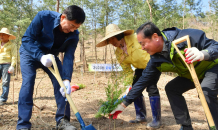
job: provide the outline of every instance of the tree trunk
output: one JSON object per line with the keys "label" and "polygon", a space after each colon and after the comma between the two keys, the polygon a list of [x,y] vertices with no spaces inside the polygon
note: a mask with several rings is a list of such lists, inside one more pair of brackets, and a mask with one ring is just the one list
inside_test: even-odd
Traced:
{"label": "tree trunk", "polygon": [[[107,6],[106,9],[106,27],[108,24],[109,20],[108,16],[109,18],[108,7],[108,3],[104,4]],[[107,46],[105,46],[105,57],[104,62],[106,65],[107,53]],[[106,0],[106,2],[107,2],[107,1]],[[105,30],[106,30],[106,29],[105,28]]]}
{"label": "tree trunk", "polygon": [[134,27],[138,26],[137,25],[137,13],[134,13]]}
{"label": "tree trunk", "polygon": [[187,1],[184,0],[184,4],[183,17],[183,30],[185,28],[184,23],[185,10],[185,2]]}
{"label": "tree trunk", "polygon": [[80,61],[83,61],[83,42],[84,41],[80,40]]}
{"label": "tree trunk", "polygon": [[96,44],[97,40],[96,42],[97,38],[97,34],[96,25],[96,21],[95,24],[95,43],[94,41],[95,47],[94,46],[95,50],[95,58],[97,62],[97,53]]}
{"label": "tree trunk", "polygon": [[105,46],[105,58],[104,62],[106,65],[107,53],[107,46]]}
{"label": "tree trunk", "polygon": [[55,11],[59,12],[59,0],[57,0],[57,8],[56,6],[57,10]]}
{"label": "tree trunk", "polygon": [[[17,58],[16,63],[16,79],[18,79],[18,61],[19,49],[18,44],[19,46],[19,42],[17,42],[16,47],[17,51],[16,60]],[[19,40],[20,32],[20,26],[18,26],[18,38]]]}
{"label": "tree trunk", "polygon": [[[214,25],[215,25],[215,27],[217,27],[217,22],[215,21],[215,24]],[[216,37],[214,37],[214,40],[217,40],[217,34]],[[218,30],[215,28],[215,31]],[[216,32],[215,33],[216,33]],[[216,39],[215,38],[216,38]]]}
{"label": "tree trunk", "polygon": [[148,4],[150,12],[150,20],[152,23],[152,9],[148,0],[146,0]]}
{"label": "tree trunk", "polygon": [[[84,37],[82,37],[82,41],[83,49],[83,73],[85,73],[86,64],[85,51],[84,41]],[[84,35],[84,30],[82,28],[81,34]]]}
{"label": "tree trunk", "polygon": [[[59,58],[62,64],[63,64],[63,56],[64,58],[63,53],[60,52],[59,54]],[[56,3],[57,7],[56,5],[56,11],[59,12],[59,4],[60,4],[59,0],[57,0],[57,5]]]}
{"label": "tree trunk", "polygon": [[94,28],[94,40],[93,44],[94,46],[93,47],[95,52],[94,56],[95,54],[95,59],[97,62],[97,50],[96,46],[97,42],[97,28],[96,30],[97,23],[95,18],[96,18],[95,8],[94,10],[93,8],[92,13],[93,13],[93,17],[94,19],[92,21],[92,25]]}
{"label": "tree trunk", "polygon": [[211,20],[211,24],[212,34],[212,39],[214,39],[214,31],[213,20]]}

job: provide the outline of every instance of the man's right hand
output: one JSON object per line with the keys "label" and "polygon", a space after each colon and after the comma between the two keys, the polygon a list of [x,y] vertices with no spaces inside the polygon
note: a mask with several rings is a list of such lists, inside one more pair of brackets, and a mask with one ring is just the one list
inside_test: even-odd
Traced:
{"label": "man's right hand", "polygon": [[198,50],[198,48],[194,47],[190,48],[186,48],[184,51],[186,56],[185,63],[186,61],[189,65],[190,64],[196,61],[200,61],[204,60],[204,56],[203,52]]}
{"label": "man's right hand", "polygon": [[40,60],[42,64],[46,67],[51,67],[52,65],[51,55],[53,56],[55,55],[50,54],[46,54],[48,55],[43,55]]}
{"label": "man's right hand", "polygon": [[112,116],[113,114],[113,119],[117,119],[118,114],[122,113],[122,111],[127,107],[122,103],[118,105],[117,108],[112,111],[109,115]]}

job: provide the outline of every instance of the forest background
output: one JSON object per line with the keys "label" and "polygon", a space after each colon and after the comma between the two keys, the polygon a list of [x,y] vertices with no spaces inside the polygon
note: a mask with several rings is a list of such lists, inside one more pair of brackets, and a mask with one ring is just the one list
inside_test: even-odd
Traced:
{"label": "forest background", "polygon": [[[86,14],[86,20],[79,29],[80,33],[80,40],[79,44],[80,52],[80,58],[75,62],[83,62],[84,65],[86,64],[87,60],[85,49],[86,49],[85,44],[91,44],[92,48],[92,60],[96,63],[102,62],[106,63],[111,62],[106,59],[111,56],[109,56],[107,45],[100,50],[96,50],[95,46],[100,40],[98,36],[105,36],[105,27],[109,24],[114,23],[118,25],[121,30],[127,29],[131,29],[135,30],[142,24],[147,21],[151,21],[157,25],[161,30],[165,28],[173,27],[177,27],[181,29],[189,28],[193,28],[200,29],[206,32],[208,38],[218,40],[217,32],[218,4],[218,0],[210,0],[206,1],[200,0],[0,0],[0,28],[6,27],[18,38],[14,41],[17,45],[18,50],[21,44],[21,39],[27,28],[38,11],[45,10],[49,10],[56,11],[61,13],[68,6],[74,4],[79,6],[85,10]],[[19,59],[18,61],[16,69],[16,75],[19,70]],[[97,51],[103,51],[103,55],[99,55]],[[207,4],[207,8],[205,10],[205,4]],[[17,54],[18,60],[19,58],[19,54]]]}
{"label": "forest background", "polygon": [[[154,22],[161,30],[167,28],[175,26],[181,29],[190,28],[200,29],[206,32],[207,37],[213,39],[218,40],[217,32],[218,4],[218,0],[0,0],[0,28],[7,27],[13,35],[18,38],[12,42],[16,42],[18,51],[21,44],[21,39],[27,28],[38,11],[45,10],[49,10],[56,11],[61,13],[68,6],[74,4],[79,6],[85,10],[87,16],[85,21],[79,29],[80,33],[80,40],[75,55],[75,62],[72,83],[81,83],[86,85],[86,88],[77,91],[72,94],[74,101],[84,119],[87,124],[93,124],[97,129],[106,130],[111,127],[108,118],[95,119],[94,116],[99,108],[99,99],[106,99],[105,88],[110,77],[110,73],[83,73],[88,69],[86,64],[101,63],[112,63],[112,59],[116,59],[114,52],[115,48],[110,45],[99,48],[95,46],[105,35],[105,27],[109,24],[114,23],[118,25],[121,30],[128,29],[136,30],[139,26],[145,22],[150,21]],[[42,71],[37,71],[36,83],[34,93],[34,102],[35,106],[33,111],[33,115],[31,119],[33,129],[50,130],[55,127],[54,115],[56,110],[56,105],[53,93],[52,85],[49,81],[49,77]],[[19,53],[17,53],[17,63],[15,76],[12,77],[8,104],[0,107],[0,129],[8,130],[16,128],[17,118],[17,104],[19,92],[22,81],[19,66]],[[161,95],[162,123],[160,130],[172,130],[179,129],[180,126],[176,124],[175,120],[173,115],[166,95],[164,90],[165,85],[174,77],[164,73],[158,83],[158,87]],[[195,88],[184,94],[189,108],[194,129],[201,130],[207,130],[208,126],[201,103],[200,102]],[[119,119],[116,120],[116,130],[136,130],[147,129],[145,124],[128,125],[128,121],[135,117],[134,107],[132,103],[124,112],[119,115]],[[151,110],[149,106],[149,98],[144,90],[145,101],[147,104],[148,121],[152,120]],[[79,124],[76,120],[75,116],[72,116],[72,123],[79,129]],[[37,106],[46,106],[41,113],[38,112]]]}

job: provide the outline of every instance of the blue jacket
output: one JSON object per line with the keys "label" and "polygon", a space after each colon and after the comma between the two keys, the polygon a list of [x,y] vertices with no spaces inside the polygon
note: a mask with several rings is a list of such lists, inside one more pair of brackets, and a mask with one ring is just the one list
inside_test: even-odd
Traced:
{"label": "blue jacket", "polygon": [[[157,69],[159,67],[164,63],[170,63],[174,65],[172,66],[177,66],[177,64],[173,64],[173,62],[170,57],[170,55],[175,55],[177,54],[176,50],[172,51],[170,50],[172,49],[171,42],[176,39],[180,38],[186,35],[189,35],[191,44],[192,47],[196,47],[200,50],[204,50],[205,57],[207,61],[212,63],[217,62],[218,54],[218,42],[215,41],[211,39],[208,39],[203,31],[195,29],[187,29],[181,30],[177,28],[173,27],[174,28],[170,28],[163,30],[163,32],[167,39],[164,38],[164,35],[163,37],[167,50],[167,56],[164,56],[159,53],[149,56],[151,57],[149,62],[146,67],[143,71],[142,75],[140,78],[134,85],[126,97],[123,102],[126,106],[133,102],[143,91],[145,88],[151,85],[157,84],[158,81],[160,77],[162,71]],[[177,47],[181,50],[185,48],[187,48],[187,42],[184,42],[177,45]],[[203,60],[202,63],[204,64]],[[173,53],[173,54],[170,53],[174,52]]]}
{"label": "blue jacket", "polygon": [[22,38],[22,42],[21,49],[25,50],[31,55],[33,59],[39,61],[39,63],[42,56],[42,55],[49,54],[53,54],[57,56],[59,52],[65,52],[64,57],[62,71],[62,79],[68,79],[70,82],[71,80],[73,70],[73,66],[74,54],[78,43],[79,37],[79,31],[77,30],[73,31],[75,32],[70,32],[68,37],[65,41],[64,43],[59,43],[62,44],[61,48],[56,52],[51,51],[51,49],[54,43],[54,37],[53,32],[55,27],[56,28],[60,23],[60,18],[61,14],[53,11],[39,11],[27,29],[23,37]]}

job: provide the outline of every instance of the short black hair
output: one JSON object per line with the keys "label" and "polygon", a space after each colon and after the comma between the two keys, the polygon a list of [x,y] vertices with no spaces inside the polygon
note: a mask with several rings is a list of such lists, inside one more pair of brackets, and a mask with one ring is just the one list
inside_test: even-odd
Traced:
{"label": "short black hair", "polygon": [[63,12],[63,14],[65,14],[67,19],[71,21],[73,20],[77,20],[75,22],[79,24],[82,24],[85,20],[85,16],[86,18],[84,10],[78,6],[74,5],[70,5],[72,6],[68,6]]}
{"label": "short black hair", "polygon": [[124,39],[124,33],[121,33],[114,36],[119,42],[123,37]]}
{"label": "short black hair", "polygon": [[154,23],[150,22],[147,22],[143,24],[137,29],[136,34],[137,32],[137,34],[141,32],[141,30],[144,35],[144,36],[142,37],[151,39],[152,35],[155,33],[159,34],[158,35],[158,36],[162,36],[161,31],[159,29]]}

